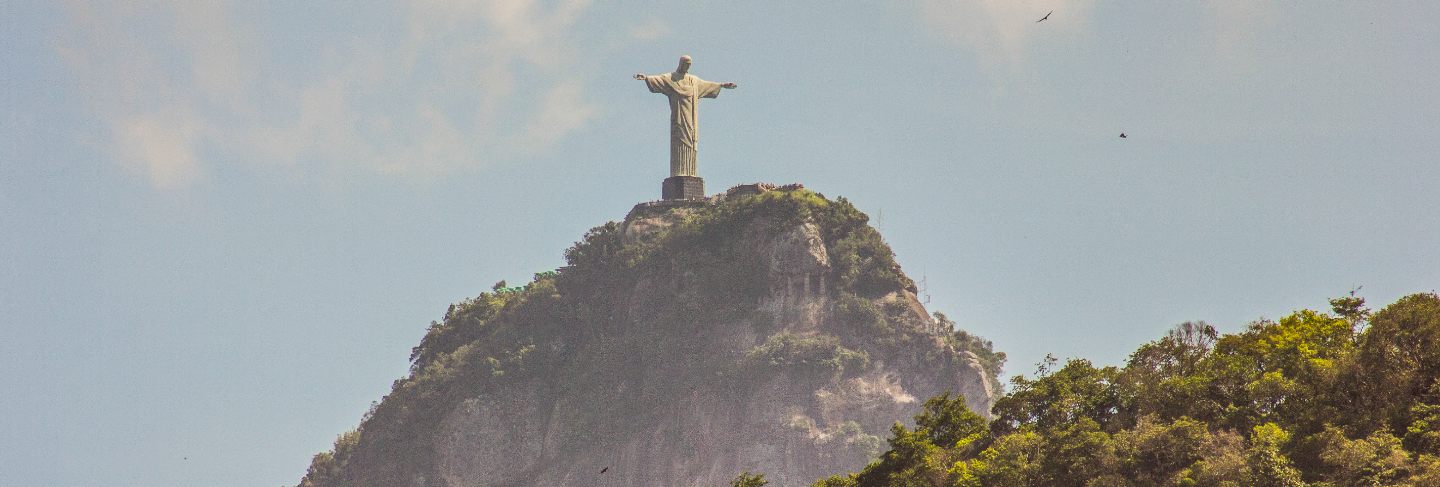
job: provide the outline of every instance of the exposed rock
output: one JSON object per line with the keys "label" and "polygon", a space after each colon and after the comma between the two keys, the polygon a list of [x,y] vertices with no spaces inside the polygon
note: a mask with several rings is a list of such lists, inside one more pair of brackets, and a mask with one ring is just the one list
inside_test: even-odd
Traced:
{"label": "exposed rock", "polygon": [[[509,394],[469,398],[448,414],[442,422],[441,430],[443,434],[436,439],[437,468],[435,474],[441,485],[468,485],[471,479],[487,479],[493,484],[510,484],[524,480],[540,459],[545,435],[536,433],[546,430],[541,404],[533,386],[513,391]],[[507,459],[502,462],[495,460],[500,458]]]}

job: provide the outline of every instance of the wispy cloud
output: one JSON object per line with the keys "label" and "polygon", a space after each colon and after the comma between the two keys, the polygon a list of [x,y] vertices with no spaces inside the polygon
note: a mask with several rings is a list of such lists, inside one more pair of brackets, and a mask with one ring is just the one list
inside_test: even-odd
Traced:
{"label": "wispy cloud", "polygon": [[526,150],[538,150],[551,145],[566,134],[578,128],[595,116],[596,108],[583,100],[582,84],[572,79],[560,83],[547,93],[539,109],[523,132],[525,135],[522,141]]}
{"label": "wispy cloud", "polygon": [[[421,177],[482,168],[511,158],[546,150],[592,121],[600,108],[579,95],[588,75],[574,67],[586,44],[574,34],[588,7],[588,1],[541,2],[530,0],[455,2],[417,0],[400,8],[381,34],[362,36],[318,30],[302,46],[271,42],[258,33],[270,26],[249,7],[241,14],[228,3],[114,2],[71,2],[54,48],[68,64],[99,119],[111,129],[115,160],[142,173],[156,188],[179,188],[202,180],[216,161],[240,161],[304,176],[323,177],[338,171]],[[295,70],[296,58],[307,63]]]}
{"label": "wispy cloud", "polygon": [[669,36],[673,31],[669,24],[664,22],[659,19],[651,19],[642,23],[636,25],[629,30],[630,37],[636,40],[651,41]]}
{"label": "wispy cloud", "polygon": [[167,188],[183,187],[196,179],[202,172],[198,165],[196,143],[204,129],[204,122],[193,110],[193,96],[182,92],[180,73],[159,69],[167,53],[161,43],[144,36],[156,19],[152,10],[138,4],[116,4],[103,9],[89,3],[77,2],[67,5],[71,24],[61,31],[56,49],[60,57],[71,66],[77,80],[76,85],[90,101],[100,119],[110,127],[109,141],[117,161],[145,177],[156,187]]}
{"label": "wispy cloud", "polygon": [[195,146],[199,126],[181,116],[138,116],[114,122],[115,141],[124,163],[136,165],[135,169],[145,174],[155,187],[166,189],[182,187],[197,179],[200,171]]}

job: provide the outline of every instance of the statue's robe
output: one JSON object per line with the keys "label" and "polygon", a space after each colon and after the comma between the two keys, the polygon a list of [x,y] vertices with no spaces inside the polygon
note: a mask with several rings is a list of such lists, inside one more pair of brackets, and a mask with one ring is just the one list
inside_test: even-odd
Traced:
{"label": "statue's robe", "polygon": [[689,74],[678,76],[674,73],[646,76],[645,82],[650,92],[665,94],[669,99],[671,111],[671,133],[670,176],[696,176],[696,146],[698,133],[697,116],[699,98],[715,98],[719,96],[722,87],[720,83],[710,82]]}

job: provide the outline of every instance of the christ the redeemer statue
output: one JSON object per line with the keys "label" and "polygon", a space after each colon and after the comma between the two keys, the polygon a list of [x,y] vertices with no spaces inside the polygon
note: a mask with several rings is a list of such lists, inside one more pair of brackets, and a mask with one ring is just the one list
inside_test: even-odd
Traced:
{"label": "christ the redeemer statue", "polygon": [[690,199],[703,197],[703,184],[697,176],[696,149],[698,132],[697,117],[699,98],[717,98],[722,88],[732,89],[738,86],[734,83],[719,83],[707,81],[688,74],[693,59],[688,55],[680,57],[678,68],[672,73],[653,75],[635,74],[635,79],[644,81],[650,92],[663,94],[668,97],[671,111],[670,172],[662,191],[663,199]]}

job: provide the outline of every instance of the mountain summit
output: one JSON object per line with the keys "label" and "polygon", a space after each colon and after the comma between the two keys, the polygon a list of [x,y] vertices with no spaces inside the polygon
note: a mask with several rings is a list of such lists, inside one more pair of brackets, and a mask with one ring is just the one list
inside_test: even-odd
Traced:
{"label": "mountain summit", "polygon": [[896,421],[909,422],[927,398],[948,392],[963,397],[971,409],[987,415],[997,391],[996,377],[1005,357],[983,340],[957,329],[942,314],[928,315],[889,248],[864,215],[843,198],[831,200],[795,185],[753,184],[702,200],[664,201],[637,205],[623,221],[595,227],[564,254],[568,265],[516,288],[498,282],[492,291],[452,306],[411,352],[412,368],[352,431],[338,438],[334,451],[316,455],[300,486],[723,486],[740,471],[763,471],[773,486],[805,485],[828,475],[859,469],[886,448],[883,438]]}

